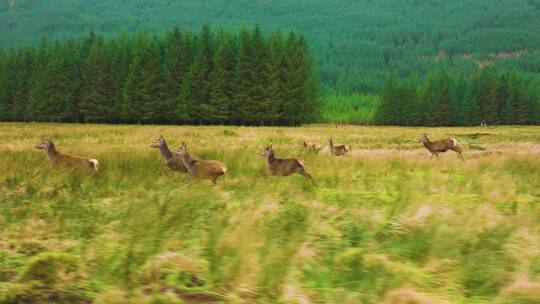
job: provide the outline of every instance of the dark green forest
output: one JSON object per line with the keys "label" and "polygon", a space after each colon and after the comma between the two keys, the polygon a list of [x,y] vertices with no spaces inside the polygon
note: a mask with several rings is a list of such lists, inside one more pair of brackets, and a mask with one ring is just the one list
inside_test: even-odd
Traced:
{"label": "dark green forest", "polygon": [[293,125],[310,122],[405,125],[478,125],[482,120],[490,124],[536,124],[540,122],[540,2],[536,0],[458,0],[454,1],[432,0],[268,1],[224,0],[151,2],[137,0],[115,1],[105,0],[91,1],[69,0],[42,1],[32,0],[0,0],[0,118],[4,120],[31,120],[60,121]]}
{"label": "dark green forest", "polygon": [[293,32],[283,34],[279,30],[264,36],[258,26],[250,30],[244,28],[234,33],[219,30],[215,32],[206,24],[199,33],[183,32],[176,28],[162,35],[148,35],[143,30],[132,36],[120,35],[113,39],[106,39],[93,33],[82,39],[50,44],[44,39],[38,47],[14,48],[0,52],[0,118],[4,120],[31,121],[91,122],[180,123],[201,124],[295,125],[314,121],[319,107],[318,89],[319,83],[304,38]]}
{"label": "dark green forest", "polygon": [[390,76],[381,91],[379,104],[373,122],[385,125],[392,125],[413,126],[417,125],[436,126],[479,125],[483,122],[489,125],[505,124],[510,125],[540,124],[540,78],[527,78],[521,71],[500,69],[494,66],[487,66],[474,72],[470,75],[441,72],[430,73],[422,82],[416,76],[401,80],[394,76]]}
{"label": "dark green forest", "polygon": [[83,38],[90,30],[111,38],[124,32],[135,33],[142,29],[151,34],[160,34],[176,26],[184,30],[198,31],[204,23],[236,31],[241,26],[253,27],[257,23],[268,34],[278,28],[287,31],[292,30],[304,36],[309,44],[319,70],[324,94],[378,93],[389,74],[394,73],[400,78],[416,75],[423,77],[435,70],[474,72],[480,62],[490,61],[504,68],[516,69],[526,73],[540,73],[540,2],[536,0],[507,0],[503,1],[483,0],[291,0],[272,1],[226,0],[186,1],[99,0],[93,1],[71,0],[0,0],[0,47],[38,45],[43,36],[50,41]]}

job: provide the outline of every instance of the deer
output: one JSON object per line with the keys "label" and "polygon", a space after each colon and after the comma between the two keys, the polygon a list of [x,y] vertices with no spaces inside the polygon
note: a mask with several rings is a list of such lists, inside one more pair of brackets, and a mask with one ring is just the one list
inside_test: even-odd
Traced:
{"label": "deer", "polygon": [[349,145],[343,144],[345,145],[335,145],[334,146],[333,141],[330,137],[328,140],[329,149],[331,154],[337,156],[343,156],[351,150],[351,146]]}
{"label": "deer", "polygon": [[[151,148],[155,148],[159,149],[167,167],[172,170],[182,172],[187,174],[188,170],[184,164],[183,159],[178,153],[171,152],[165,140],[161,134],[160,136],[154,143],[150,145]],[[192,158],[197,160],[201,159],[195,155],[191,155]]]}
{"label": "deer", "polygon": [[225,174],[227,170],[226,166],[222,163],[218,161],[214,160],[204,160],[199,158],[195,158],[189,154],[186,148],[186,145],[183,141],[178,150],[179,155],[181,156],[184,164],[187,169],[189,174],[194,177],[204,178],[212,180],[212,185],[217,185],[217,179]]}
{"label": "deer", "polygon": [[462,149],[458,146],[458,142],[456,138],[451,138],[434,141],[430,141],[426,133],[424,133],[417,139],[422,142],[426,149],[428,149],[431,154],[431,158],[435,157],[438,158],[438,154],[446,152],[449,150],[456,152],[459,158],[464,161],[462,154]]}
{"label": "deer", "polygon": [[270,175],[285,176],[295,173],[299,174],[307,178],[312,181],[314,180],[311,175],[305,171],[305,161],[300,158],[295,158],[281,159],[275,158],[273,148],[271,143],[261,152],[261,156],[266,157],[269,171],[270,171]]}
{"label": "deer", "polygon": [[54,143],[49,139],[44,139],[41,143],[35,146],[36,149],[43,150],[47,151],[48,156],[51,163],[53,167],[66,166],[80,167],[95,171],[98,171],[99,161],[96,159],[90,158],[72,155],[58,151],[55,147]]}
{"label": "deer", "polygon": [[309,143],[304,140],[303,143],[304,149],[317,153],[321,150],[321,146],[319,144],[315,143]]}

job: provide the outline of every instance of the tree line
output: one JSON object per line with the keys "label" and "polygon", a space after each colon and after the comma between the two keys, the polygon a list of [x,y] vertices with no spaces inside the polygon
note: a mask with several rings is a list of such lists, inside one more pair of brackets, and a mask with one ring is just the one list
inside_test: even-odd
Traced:
{"label": "tree line", "polygon": [[63,40],[81,38],[92,29],[108,37],[113,37],[124,31],[135,34],[140,28],[150,33],[161,33],[175,26],[196,31],[205,22],[229,28],[258,23],[265,29],[278,28],[293,29],[306,37],[316,59],[324,94],[377,93],[391,71],[399,77],[408,77],[417,73],[422,78],[435,69],[456,69],[468,73],[475,71],[478,62],[490,61],[500,66],[529,73],[540,73],[540,35],[539,0],[494,1],[490,0],[356,0],[352,1],[334,0],[286,0],[278,1],[214,0],[197,1],[95,0],[62,0],[61,4],[51,5],[49,1],[26,0],[0,1],[0,46],[38,45],[41,37]]}
{"label": "tree line", "polygon": [[319,81],[305,39],[293,31],[285,34],[277,30],[265,36],[257,25],[252,29],[243,28],[233,33],[223,30],[213,31],[207,24],[196,34],[176,28],[160,35],[149,35],[142,30],[131,36],[125,33],[109,39],[91,32],[85,39],[50,43],[45,39],[36,47],[0,49],[0,116],[1,120],[22,121],[163,123],[274,125],[296,125],[314,121],[319,107]]}
{"label": "tree line", "polygon": [[540,78],[532,76],[527,76],[520,71],[500,69],[495,66],[489,66],[479,69],[472,74],[441,72],[433,72],[420,81],[417,77],[399,79],[395,76],[390,76],[385,83],[380,93],[380,103],[374,118],[374,123],[386,125],[416,125],[439,126],[466,125],[479,125],[483,122],[489,125],[508,124],[540,124]]}

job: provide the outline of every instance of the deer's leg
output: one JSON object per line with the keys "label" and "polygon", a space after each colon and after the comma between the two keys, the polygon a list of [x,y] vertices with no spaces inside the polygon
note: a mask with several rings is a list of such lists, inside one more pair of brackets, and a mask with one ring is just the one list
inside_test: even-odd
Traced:
{"label": "deer's leg", "polygon": [[213,186],[217,185],[217,176],[213,175],[215,176],[212,176],[211,181],[212,181],[212,185],[215,185]]}
{"label": "deer's leg", "polygon": [[313,181],[312,176],[308,173],[307,173],[303,167],[301,167],[297,170],[298,174],[299,174]]}
{"label": "deer's leg", "polygon": [[459,146],[455,146],[452,150],[456,152],[457,153],[459,158],[463,161],[464,161],[464,159],[462,155],[462,150]]}

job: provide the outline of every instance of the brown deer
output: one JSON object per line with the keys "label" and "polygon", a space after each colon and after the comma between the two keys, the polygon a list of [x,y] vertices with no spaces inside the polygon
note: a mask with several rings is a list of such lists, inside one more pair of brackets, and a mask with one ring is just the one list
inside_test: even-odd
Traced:
{"label": "brown deer", "polygon": [[[150,147],[159,149],[165,162],[166,166],[172,170],[186,173],[188,170],[184,164],[183,159],[178,153],[174,153],[170,151],[166,142],[162,135],[153,143]],[[200,158],[194,155],[190,155],[193,159],[200,160]]]}
{"label": "brown deer", "polygon": [[335,145],[334,146],[333,141],[330,137],[328,140],[329,149],[331,154],[337,156],[343,156],[351,150],[351,146],[349,145],[343,144],[345,145]]}
{"label": "brown deer", "polygon": [[313,152],[317,153],[321,150],[321,146],[319,144],[315,143],[309,143],[304,140],[303,143],[304,149],[311,151],[315,151]]}
{"label": "brown deer", "polygon": [[182,143],[178,151],[179,155],[182,157],[184,164],[188,171],[191,176],[210,179],[213,185],[217,185],[217,178],[225,174],[227,170],[226,166],[222,163],[218,161],[214,160],[204,160],[190,156],[190,155],[186,149],[186,144]]}
{"label": "brown deer", "polygon": [[72,155],[61,152],[56,149],[54,144],[51,140],[47,139],[43,139],[41,143],[35,146],[35,149],[46,150],[51,163],[54,167],[65,166],[71,166],[80,167],[96,171],[98,170],[99,162],[98,160],[89,158]]}
{"label": "brown deer", "polygon": [[261,155],[266,157],[270,174],[273,175],[287,176],[293,173],[297,173],[313,181],[311,175],[305,171],[304,164],[305,164],[304,160],[300,158],[278,159],[274,157],[274,152],[271,143],[261,153]]}
{"label": "brown deer", "polygon": [[438,154],[446,152],[446,151],[451,150],[457,153],[459,158],[464,161],[462,154],[462,149],[458,145],[457,139],[453,138],[446,139],[434,141],[430,141],[426,133],[424,133],[417,139],[422,142],[426,149],[428,149],[432,157],[434,156],[438,158]]}

